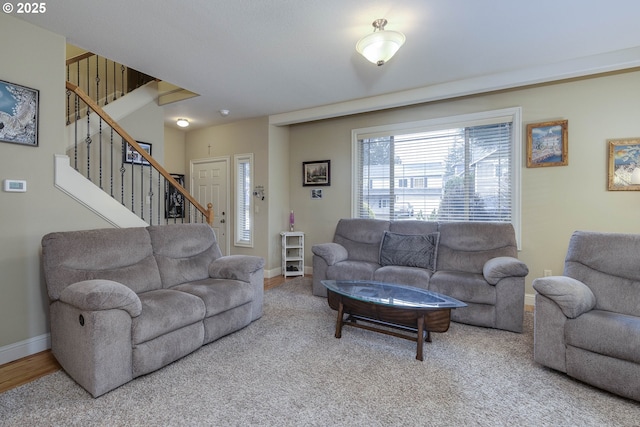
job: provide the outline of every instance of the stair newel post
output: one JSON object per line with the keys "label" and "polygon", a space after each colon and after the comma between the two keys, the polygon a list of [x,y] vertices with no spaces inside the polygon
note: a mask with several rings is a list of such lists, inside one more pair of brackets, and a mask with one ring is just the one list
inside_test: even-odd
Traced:
{"label": "stair newel post", "polygon": [[208,203],[207,206],[207,223],[211,226],[213,226],[214,216],[213,208],[212,203]]}

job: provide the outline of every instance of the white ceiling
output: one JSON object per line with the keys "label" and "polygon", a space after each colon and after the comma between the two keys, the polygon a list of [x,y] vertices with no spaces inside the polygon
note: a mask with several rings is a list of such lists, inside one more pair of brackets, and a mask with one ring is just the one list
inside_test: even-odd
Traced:
{"label": "white ceiling", "polygon": [[[222,0],[56,0],[47,3],[44,15],[12,15],[65,36],[68,42],[202,95],[164,107],[166,120],[173,125],[178,116],[191,119],[191,129],[253,117],[272,116],[272,123],[287,123],[485,91],[569,77],[640,66],[640,34],[637,24],[640,13],[639,0]],[[378,18],[388,19],[387,29],[404,32],[408,40],[393,59],[380,68],[368,62],[354,51],[357,40],[373,30],[371,23]],[[218,110],[229,109],[232,113],[224,119]]]}

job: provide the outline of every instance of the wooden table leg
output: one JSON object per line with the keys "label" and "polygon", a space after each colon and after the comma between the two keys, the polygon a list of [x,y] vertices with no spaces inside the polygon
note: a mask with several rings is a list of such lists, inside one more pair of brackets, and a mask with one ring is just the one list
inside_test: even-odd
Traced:
{"label": "wooden table leg", "polygon": [[424,330],[424,315],[419,315],[417,319],[417,352],[416,359],[420,361],[424,361],[423,360]]}
{"label": "wooden table leg", "polygon": [[338,307],[337,321],[336,322],[335,338],[341,338],[341,333],[343,322],[343,304],[341,300]]}

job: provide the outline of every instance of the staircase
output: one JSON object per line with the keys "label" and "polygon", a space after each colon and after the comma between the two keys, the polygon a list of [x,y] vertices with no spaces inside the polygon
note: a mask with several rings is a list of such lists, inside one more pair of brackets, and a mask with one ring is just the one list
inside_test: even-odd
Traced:
{"label": "staircase", "polygon": [[[158,81],[92,54],[84,54],[67,61],[67,79],[75,74],[76,83],[67,81],[67,128],[68,146],[66,155],[57,155],[55,161],[55,186],[115,226],[123,227],[192,222],[213,222],[213,210],[210,204],[205,208],[194,199],[177,179],[164,169],[141,144],[136,141],[116,122],[150,102],[173,102],[195,94]],[[78,86],[82,83],[87,91]]]}

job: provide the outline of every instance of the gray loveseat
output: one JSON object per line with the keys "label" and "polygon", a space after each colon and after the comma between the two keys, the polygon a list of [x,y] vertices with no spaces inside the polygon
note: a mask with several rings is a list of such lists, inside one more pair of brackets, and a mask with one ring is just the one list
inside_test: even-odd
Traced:
{"label": "gray loveseat", "polygon": [[608,233],[577,231],[571,237],[565,260],[563,276],[538,278],[533,281],[533,287],[537,291],[535,303],[534,360],[544,365],[587,383],[625,397],[640,401],[640,234]]}
{"label": "gray loveseat", "polygon": [[409,285],[427,289],[453,297],[466,303],[468,307],[452,310],[452,321],[518,332],[522,332],[524,308],[524,280],[528,272],[527,266],[517,259],[517,246],[513,227],[507,223],[481,222],[435,222],[410,220],[390,221],[370,219],[341,219],[336,226],[333,242],[317,244],[312,247],[313,257],[313,295],[326,296],[326,289],[320,282],[325,279],[336,280],[371,280]]}
{"label": "gray loveseat", "polygon": [[63,368],[73,379],[95,397],[99,396],[137,377],[154,371],[194,351],[203,345],[242,328],[262,316],[264,259],[251,256],[222,256],[213,230],[206,224],[176,224],[135,228],[90,230],[52,233],[42,237],[43,268],[50,302],[50,321],[52,352]]}

